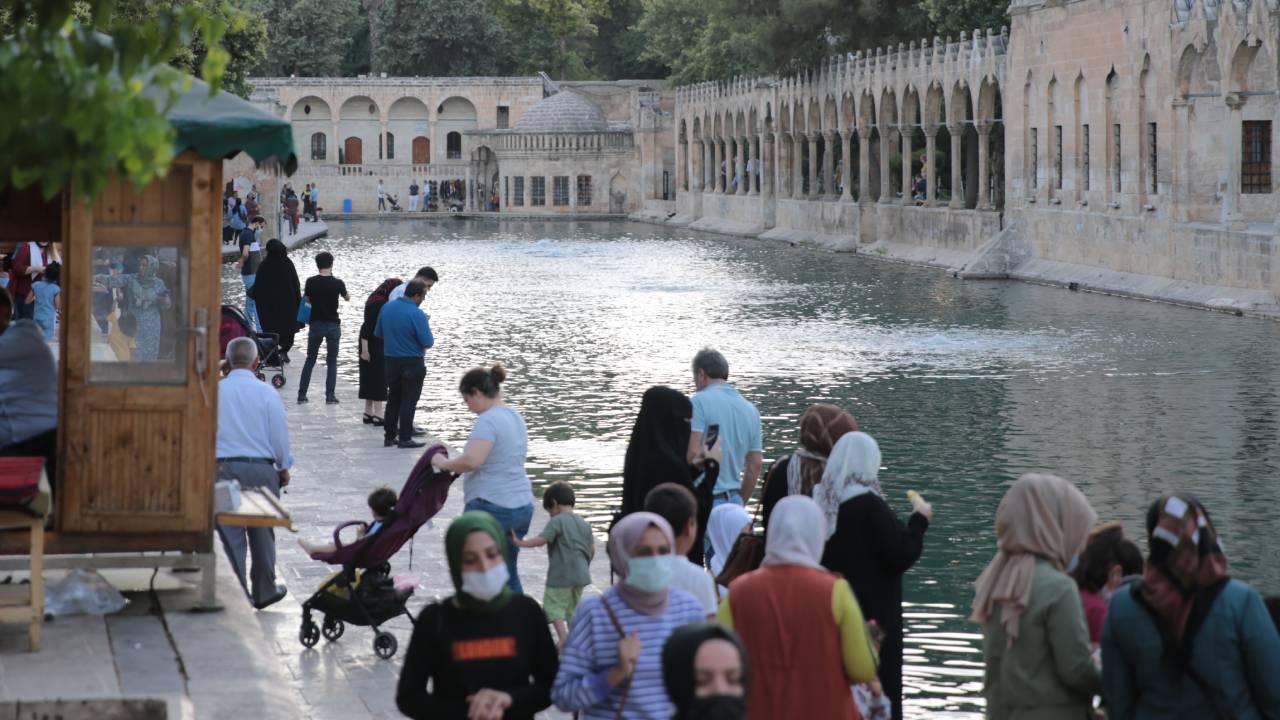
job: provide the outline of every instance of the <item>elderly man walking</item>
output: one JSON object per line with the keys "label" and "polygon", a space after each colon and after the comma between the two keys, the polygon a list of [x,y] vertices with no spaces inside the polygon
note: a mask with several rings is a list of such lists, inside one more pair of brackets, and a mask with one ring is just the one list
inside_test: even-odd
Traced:
{"label": "elderly man walking", "polygon": [[[288,485],[293,458],[290,451],[288,429],[283,403],[275,390],[257,378],[255,373],[259,362],[257,347],[251,338],[236,338],[228,344],[225,356],[231,372],[219,383],[218,421],[216,442],[217,480],[237,480],[242,488],[264,487],[278,497],[282,488]],[[287,594],[287,587],[276,582],[275,567],[276,553],[274,531],[270,528],[247,528],[240,526],[219,526],[218,531],[230,562],[255,607],[261,609],[279,601]],[[246,550],[252,558],[251,583],[246,581]]]}
{"label": "elderly man walking", "polygon": [[423,442],[414,440],[413,420],[425,376],[424,352],[435,344],[428,316],[419,309],[427,291],[427,283],[416,277],[408,283],[403,296],[386,303],[380,313],[373,334],[383,339],[387,381],[389,386],[384,423],[384,447],[414,448],[424,446]]}

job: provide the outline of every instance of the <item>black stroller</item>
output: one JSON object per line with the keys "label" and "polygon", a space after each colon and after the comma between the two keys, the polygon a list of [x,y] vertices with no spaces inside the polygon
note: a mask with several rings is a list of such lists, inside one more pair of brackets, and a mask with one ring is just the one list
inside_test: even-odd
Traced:
{"label": "black stroller", "polygon": [[271,384],[276,388],[283,388],[286,383],[283,365],[283,356],[279,349],[280,344],[278,335],[274,333],[264,333],[256,332],[241,309],[232,305],[222,305],[219,332],[220,358],[225,358],[226,348],[231,340],[241,337],[250,337],[258,347],[259,360],[258,379],[266,381],[266,371],[272,371]]}
{"label": "black stroller", "polygon": [[[415,621],[405,605],[413,590],[396,591],[391,575],[389,561],[444,504],[449,486],[457,476],[432,468],[431,458],[438,454],[448,454],[444,447],[437,445],[432,447],[419,459],[400,493],[391,518],[375,533],[350,544],[342,545],[339,536],[344,528],[365,524],[360,521],[345,522],[334,531],[335,551],[312,554],[312,559],[343,566],[341,570],[329,578],[302,604],[303,614],[299,637],[301,643],[308,648],[315,646],[322,634],[328,641],[337,641],[344,633],[346,624],[371,627],[375,632],[373,650],[380,658],[388,659],[395,655],[399,643],[392,633],[381,630],[379,626],[402,614]],[[322,614],[322,625],[318,627],[312,617],[313,610]]]}

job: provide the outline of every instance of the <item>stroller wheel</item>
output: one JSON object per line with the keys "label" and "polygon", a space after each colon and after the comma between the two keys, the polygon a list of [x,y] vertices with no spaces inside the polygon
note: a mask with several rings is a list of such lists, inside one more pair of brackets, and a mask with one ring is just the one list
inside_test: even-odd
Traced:
{"label": "stroller wheel", "polygon": [[272,377],[271,382],[272,386],[278,389],[284,387],[286,383],[286,379],[283,374],[279,374]]}
{"label": "stroller wheel", "polygon": [[309,648],[313,647],[318,643],[320,636],[320,628],[309,618],[304,619],[299,635],[299,640],[303,646]]}
{"label": "stroller wheel", "polygon": [[332,617],[326,616],[323,622],[322,631],[323,636],[329,641],[336,641],[343,635],[345,628],[344,623],[340,620]]}
{"label": "stroller wheel", "polygon": [[383,631],[378,633],[374,639],[374,650],[378,657],[385,659],[389,659],[394,656],[398,648],[398,642],[395,636],[388,632]]}

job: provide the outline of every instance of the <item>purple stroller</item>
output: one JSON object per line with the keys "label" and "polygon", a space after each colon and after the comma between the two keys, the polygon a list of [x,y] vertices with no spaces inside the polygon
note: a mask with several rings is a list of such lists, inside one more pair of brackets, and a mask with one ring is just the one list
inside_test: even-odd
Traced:
{"label": "purple stroller", "polygon": [[[304,647],[314,647],[322,634],[329,641],[335,641],[343,635],[346,624],[372,627],[375,632],[373,647],[379,657],[389,659],[397,652],[398,642],[393,634],[380,630],[380,625],[401,614],[414,621],[405,604],[413,590],[395,591],[388,560],[414,537],[419,528],[439,512],[445,501],[449,487],[457,476],[451,473],[438,471],[431,465],[432,456],[448,453],[443,446],[437,445],[428,449],[415,465],[398,497],[391,520],[375,533],[344,546],[339,537],[342,530],[355,526],[368,526],[362,521],[345,522],[333,531],[335,551],[313,553],[312,559],[343,566],[340,571],[328,579],[302,605],[303,612],[299,638]],[[312,620],[312,610],[322,614],[322,628]]]}

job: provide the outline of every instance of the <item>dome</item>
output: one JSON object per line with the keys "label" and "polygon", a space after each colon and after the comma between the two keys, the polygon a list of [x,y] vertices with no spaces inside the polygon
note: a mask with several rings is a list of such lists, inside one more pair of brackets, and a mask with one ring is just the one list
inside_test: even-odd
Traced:
{"label": "dome", "polygon": [[609,128],[608,120],[600,108],[584,97],[574,92],[563,90],[540,101],[523,114],[515,129],[523,133],[588,133],[607,132]]}

